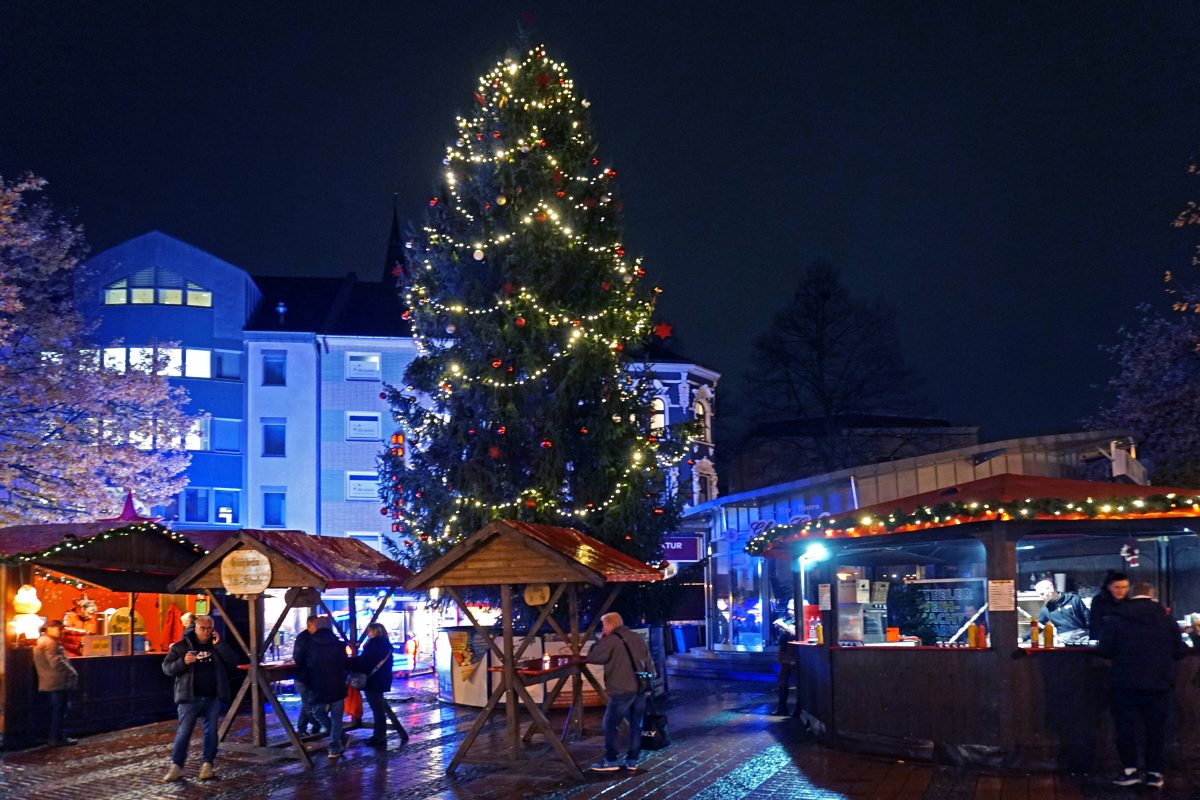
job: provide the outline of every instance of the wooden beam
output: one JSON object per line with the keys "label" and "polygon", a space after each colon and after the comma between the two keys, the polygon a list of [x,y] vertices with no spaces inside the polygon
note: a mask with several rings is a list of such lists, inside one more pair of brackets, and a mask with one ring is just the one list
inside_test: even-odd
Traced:
{"label": "wooden beam", "polygon": [[308,768],[312,767],[311,757],[293,728],[290,720],[266,678],[260,670],[254,670],[261,691],[271,703],[279,722],[282,726],[293,749]]}
{"label": "wooden beam", "polygon": [[551,597],[544,606],[540,614],[523,638],[522,642],[514,657],[519,660],[529,645],[533,640],[560,599],[567,585],[568,584],[559,584],[555,589]]}
{"label": "wooden beam", "polygon": [[385,595],[373,613],[368,623],[358,637],[357,644],[361,646],[366,637],[366,628],[375,623],[382,611],[390,600],[395,590],[395,587],[389,587]]}
{"label": "wooden beam", "polygon": [[582,641],[587,641],[592,637],[599,626],[603,616],[612,606],[621,590],[622,586],[618,584],[613,587],[607,598],[596,613],[589,626],[583,634]]}
{"label": "wooden beam", "polygon": [[225,621],[228,632],[232,634],[234,638],[238,643],[247,657],[251,657],[251,649],[238,631],[236,627],[227,613],[216,597],[212,590],[206,590],[206,594],[213,606],[218,610]]}
{"label": "wooden beam", "polygon": [[329,618],[333,628],[341,640],[345,643],[349,643],[349,640],[340,624],[333,613],[328,607],[322,598],[319,603],[319,604]]}
{"label": "wooden beam", "polygon": [[446,772],[451,774],[463,760],[488,719],[494,711],[500,697],[506,691],[502,682],[491,694],[487,703],[476,718],[463,741],[448,766]]}
{"label": "wooden beam", "polygon": [[504,584],[500,586],[501,592],[503,649],[503,681],[506,691],[506,725],[508,736],[509,757],[512,762],[518,760],[520,752],[520,737],[517,713],[517,686],[516,663],[514,657],[513,630],[513,610],[511,585]]}
{"label": "wooden beam", "polygon": [[[570,773],[578,779],[582,779],[582,773],[559,737],[551,727],[548,720],[536,703],[532,699],[524,685],[519,680],[513,685],[533,719],[533,723],[543,734],[560,759],[567,766]],[[631,731],[631,735],[640,735],[640,732]]]}
{"label": "wooden beam", "polygon": [[293,601],[287,600],[283,610],[274,624],[270,632],[260,645],[260,651],[264,651],[269,647],[270,643],[278,632],[286,617],[289,612],[293,607]]}
{"label": "wooden beam", "polygon": [[219,742],[224,742],[228,734],[237,715],[239,707],[243,701],[246,694],[249,690],[249,675],[248,673],[239,688],[218,729],[218,738]]}
{"label": "wooden beam", "polygon": [[494,636],[478,622],[466,604],[454,589],[450,587],[444,587],[446,592],[452,597],[474,627],[486,640],[492,653],[503,663],[504,655],[494,642]]}

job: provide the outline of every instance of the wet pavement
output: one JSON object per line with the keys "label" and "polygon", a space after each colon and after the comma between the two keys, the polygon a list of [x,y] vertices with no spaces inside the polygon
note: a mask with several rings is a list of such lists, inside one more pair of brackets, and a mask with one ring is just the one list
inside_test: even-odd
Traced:
{"label": "wet pavement", "polygon": [[[771,686],[759,683],[715,683],[675,679],[667,706],[673,745],[656,753],[645,753],[638,771],[587,775],[585,782],[574,782],[551,760],[508,767],[464,763],[452,777],[444,771],[478,711],[438,703],[433,679],[427,677],[398,682],[390,702],[412,737],[405,745],[393,731],[383,752],[361,744],[370,731],[355,730],[344,758],[331,762],[319,751],[311,772],[295,761],[255,762],[245,755],[224,750],[217,759],[217,781],[198,782],[199,730],[196,735],[183,781],[168,785],[158,782],[166,769],[174,725],[170,721],[87,738],[71,749],[38,748],[0,756],[0,798],[19,800],[142,800],[152,798],[220,798],[224,800],[341,800],[348,797],[393,800],[506,800],[525,797],[552,800],[795,800],[1062,800],[1128,798],[1139,792],[1110,788],[1101,777],[1000,775],[849,754],[820,747],[803,735],[793,720],[771,716]],[[502,753],[503,716],[499,714],[472,748],[470,757]],[[1168,774],[1168,788],[1159,797],[1200,798],[1200,775]],[[584,766],[602,757],[602,737],[595,735],[570,745],[572,755]],[[600,710],[588,712],[588,728],[599,730]],[[561,713],[551,720],[561,725]]]}

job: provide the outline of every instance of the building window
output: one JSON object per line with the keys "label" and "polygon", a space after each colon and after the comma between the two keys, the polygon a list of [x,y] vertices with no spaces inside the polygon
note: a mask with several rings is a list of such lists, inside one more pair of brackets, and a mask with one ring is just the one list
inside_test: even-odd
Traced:
{"label": "building window", "polygon": [[363,542],[375,550],[382,552],[382,537],[380,533],[374,532],[347,532],[347,538],[355,539]]}
{"label": "building window", "polygon": [[381,440],[381,425],[379,413],[369,412],[346,412],[346,440],[357,441],[373,441],[377,442]]}
{"label": "building window", "polygon": [[210,308],[212,304],[212,292],[198,284],[187,280],[172,270],[150,267],[109,284],[103,289],[102,298],[104,305],[147,304],[182,305]]}
{"label": "building window", "polygon": [[122,373],[126,372],[126,352],[124,348],[116,347],[117,348],[110,347],[103,350],[103,367],[107,370]]}
{"label": "building window", "polygon": [[261,418],[262,426],[263,456],[278,457],[286,456],[286,418]]}
{"label": "building window", "polygon": [[211,422],[211,449],[216,452],[235,453],[241,452],[241,420],[231,419],[213,418]]}
{"label": "building window", "polygon": [[174,496],[167,504],[152,506],[150,512],[152,516],[158,517],[167,522],[179,521],[179,496]]}
{"label": "building window", "polygon": [[276,350],[262,350],[263,386],[286,386],[286,351]]}
{"label": "building window", "polygon": [[214,489],[213,494],[216,522],[226,524],[240,524],[240,490],[234,489]]}
{"label": "building window", "polygon": [[212,377],[212,363],[211,352],[207,350],[187,349],[184,352],[184,376],[191,378],[202,378],[206,379]]}
{"label": "building window", "polygon": [[699,437],[702,442],[711,442],[711,422],[707,405],[702,401],[695,401],[694,410],[695,420],[699,421]]}
{"label": "building window", "polygon": [[666,401],[660,397],[656,397],[652,400],[651,407],[651,431],[659,433],[665,432],[667,423],[666,414]]}
{"label": "building window", "polygon": [[346,500],[368,500],[379,501],[378,482],[378,475],[373,472],[346,472]]}
{"label": "building window", "polygon": [[380,355],[376,353],[346,353],[346,380],[380,380]]}
{"label": "building window", "polygon": [[207,417],[194,420],[184,440],[185,449],[189,451],[211,451],[211,419]]}
{"label": "building window", "polygon": [[189,487],[184,490],[184,521],[208,523],[209,519],[209,508],[210,490],[206,488]]}
{"label": "building window", "polygon": [[130,347],[128,350],[128,364],[130,369],[148,373],[152,370],[154,363],[154,348],[148,347]]}
{"label": "building window", "polygon": [[156,352],[158,357],[161,361],[159,368],[158,374],[167,377],[181,377],[183,373],[183,351],[179,348],[158,348]]}
{"label": "building window", "polygon": [[286,516],[286,492],[278,489],[263,489],[263,527],[284,527]]}
{"label": "building window", "polygon": [[240,381],[242,377],[241,364],[241,352],[216,350],[213,354],[213,377],[218,380]]}

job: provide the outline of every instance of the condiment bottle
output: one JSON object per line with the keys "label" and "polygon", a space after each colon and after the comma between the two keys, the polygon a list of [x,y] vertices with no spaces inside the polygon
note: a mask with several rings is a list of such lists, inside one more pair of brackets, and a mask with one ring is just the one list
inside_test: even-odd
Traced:
{"label": "condiment bottle", "polygon": [[1040,646],[1040,634],[1038,621],[1035,619],[1031,619],[1030,624],[1030,645],[1032,649],[1038,649]]}
{"label": "condiment bottle", "polygon": [[815,628],[815,632],[816,644],[823,645],[824,643],[823,624],[819,621],[818,621]]}
{"label": "condiment bottle", "polygon": [[973,622],[968,624],[966,640],[968,648],[975,648],[977,645],[976,639],[977,635],[977,625]]}
{"label": "condiment bottle", "polygon": [[1052,622],[1048,621],[1043,628],[1043,643],[1046,648],[1054,648],[1055,628]]}
{"label": "condiment bottle", "polygon": [[987,640],[987,629],[985,623],[979,623],[976,628],[976,647],[979,649],[986,649],[988,645]]}

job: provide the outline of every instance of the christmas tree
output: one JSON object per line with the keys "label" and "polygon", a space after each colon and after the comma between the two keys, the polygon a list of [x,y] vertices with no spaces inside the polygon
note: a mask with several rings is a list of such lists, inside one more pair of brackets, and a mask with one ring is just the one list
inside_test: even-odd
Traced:
{"label": "christmas tree", "polygon": [[579,98],[566,68],[539,47],[507,59],[478,81],[472,114],[457,118],[457,133],[445,156],[441,190],[429,200],[428,223],[408,248],[401,281],[419,352],[406,373],[406,387],[390,387],[388,397],[400,427],[381,465],[384,512],[392,517],[392,546],[401,559],[417,569],[491,520],[505,518],[578,528],[637,558],[656,564],[661,559],[661,533],[676,522],[678,505],[668,486],[668,468],[681,456],[680,437],[651,429],[649,379],[634,359],[650,331],[655,289],[646,288],[641,261],[629,258],[622,243],[615,171],[597,157],[587,100]]}

